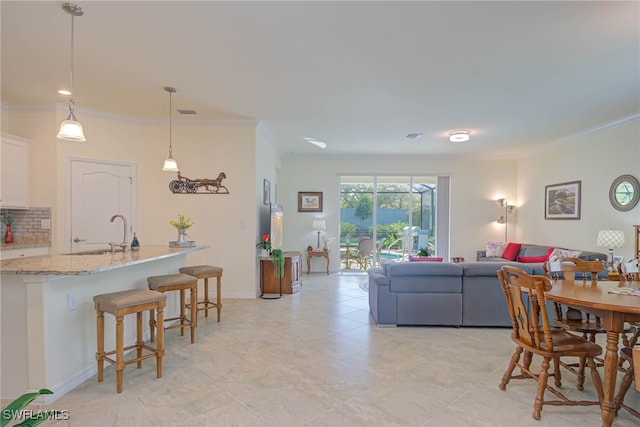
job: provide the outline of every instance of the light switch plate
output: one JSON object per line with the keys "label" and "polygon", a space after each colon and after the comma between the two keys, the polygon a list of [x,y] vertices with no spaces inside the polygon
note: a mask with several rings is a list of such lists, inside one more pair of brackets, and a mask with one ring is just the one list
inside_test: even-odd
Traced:
{"label": "light switch plate", "polygon": [[51,220],[49,219],[42,219],[41,222],[41,229],[47,230],[51,228]]}

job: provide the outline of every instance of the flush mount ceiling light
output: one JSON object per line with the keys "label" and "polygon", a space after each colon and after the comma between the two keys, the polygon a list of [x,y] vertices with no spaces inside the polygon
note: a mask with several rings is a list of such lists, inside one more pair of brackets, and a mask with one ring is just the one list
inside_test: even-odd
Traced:
{"label": "flush mount ceiling light", "polygon": [[75,115],[75,101],[73,98],[74,54],[74,18],[77,16],[81,16],[85,13],[82,8],[76,4],[72,3],[62,3],[62,9],[71,16],[71,50],[70,73],[70,85],[68,107],[69,105],[69,115],[67,119],[61,122],[57,138],[62,140],[82,142],[86,141],[83,131],[82,124],[77,119]]}
{"label": "flush mount ceiling light", "polygon": [[314,138],[305,137],[303,139],[310,143],[319,147],[323,149],[325,149],[327,145],[326,144],[325,142],[318,140]]}
{"label": "flush mount ceiling light", "polygon": [[469,141],[470,137],[470,132],[466,130],[457,130],[449,133],[449,141],[454,143],[465,142]]}
{"label": "flush mount ceiling light", "polygon": [[162,170],[165,171],[178,172],[179,170],[177,165],[177,161],[173,158],[172,153],[172,94],[176,92],[176,89],[172,87],[164,87],[164,89],[169,95],[169,130],[170,128],[169,137],[169,154],[168,158],[164,160],[164,162]]}

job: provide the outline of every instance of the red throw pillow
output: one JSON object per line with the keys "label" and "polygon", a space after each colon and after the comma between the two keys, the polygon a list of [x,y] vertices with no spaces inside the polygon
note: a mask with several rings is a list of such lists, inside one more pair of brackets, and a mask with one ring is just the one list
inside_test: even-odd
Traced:
{"label": "red throw pillow", "polygon": [[508,243],[503,252],[502,257],[503,258],[513,261],[517,259],[516,258],[520,250],[522,245],[518,243],[514,243],[510,242],[511,243]]}

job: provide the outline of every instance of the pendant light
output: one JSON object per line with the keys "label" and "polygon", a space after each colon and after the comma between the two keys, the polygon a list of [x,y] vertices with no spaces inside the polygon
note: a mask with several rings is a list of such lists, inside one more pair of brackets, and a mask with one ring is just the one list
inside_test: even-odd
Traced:
{"label": "pendant light", "polygon": [[172,104],[171,100],[172,98],[172,94],[176,92],[175,88],[166,86],[168,87],[164,87],[164,90],[169,93],[169,127],[170,131],[169,136],[169,154],[168,158],[164,160],[162,171],[178,172],[179,170],[177,165],[177,161],[173,158],[172,153]]}
{"label": "pendant light", "polygon": [[71,50],[70,73],[70,96],[68,104],[69,108],[69,117],[61,123],[57,138],[60,139],[70,141],[82,142],[86,141],[83,131],[82,124],[77,119],[74,112],[75,106],[73,87],[74,53],[74,18],[77,16],[82,16],[84,13],[83,9],[78,5],[73,3],[62,3],[62,9],[71,16]]}

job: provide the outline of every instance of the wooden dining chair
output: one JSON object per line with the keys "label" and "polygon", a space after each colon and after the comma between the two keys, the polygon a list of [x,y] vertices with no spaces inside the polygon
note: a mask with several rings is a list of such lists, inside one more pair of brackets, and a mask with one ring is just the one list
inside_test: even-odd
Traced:
{"label": "wooden dining chair", "polygon": [[[596,334],[606,334],[606,330],[603,326],[600,318],[570,307],[565,307],[558,303],[554,303],[555,318],[554,323],[566,331],[578,334],[592,342],[596,341]],[[598,275],[605,267],[600,260],[587,261],[579,258],[568,257],[559,260],[561,276],[564,280],[573,280],[585,284],[589,282],[596,283],[598,279]],[[582,391],[585,374],[585,361],[581,360],[576,363],[559,362],[561,366],[578,376],[577,388]],[[634,328],[626,325],[622,338],[623,346],[628,347],[630,342],[626,334],[634,332]],[[597,366],[602,366],[605,361],[601,358],[596,358]],[[550,264],[549,270],[557,270],[557,265],[553,266]]]}
{"label": "wooden dining chair", "polygon": [[[623,362],[623,369],[621,369],[624,373],[620,383],[619,389],[614,398],[614,401],[616,405],[616,416],[620,409],[624,409],[634,416],[640,418],[640,412],[634,408],[624,403],[625,396],[634,380],[634,376],[639,377],[640,375],[634,375],[634,362],[632,352],[632,348],[626,347],[621,349],[619,353],[620,361]],[[636,389],[640,392],[640,385],[636,378]],[[637,349],[640,355],[640,348]]]}
{"label": "wooden dining chair", "polygon": [[[545,309],[546,305],[545,292],[552,288],[549,277],[529,275],[521,269],[511,266],[503,266],[497,273],[506,301],[507,306],[512,322],[513,331],[511,336],[516,345],[516,349],[502,378],[499,388],[504,391],[511,379],[534,379],[538,385],[534,403],[533,418],[539,421],[543,405],[582,406],[599,405],[604,396],[601,378],[598,372],[594,358],[602,353],[601,347],[585,338],[568,332],[562,329],[552,329]],[[561,386],[557,365],[554,373],[548,373],[551,363],[567,357],[577,357],[589,366],[592,378],[598,397],[598,401],[572,400],[568,398],[557,389]],[[534,354],[543,358],[539,372],[534,372],[530,369]],[[544,394],[547,389],[559,400],[544,400]],[[555,376],[555,387],[548,384],[548,376]],[[516,367],[520,369],[520,375],[513,374]],[[519,360],[524,352],[522,362]]]}
{"label": "wooden dining chair", "polygon": [[[635,259],[625,263],[618,263],[618,272],[621,283],[632,282],[640,282],[640,259]],[[629,339],[628,347],[633,348],[637,344],[640,337],[640,322],[633,322],[629,325],[635,329]]]}

